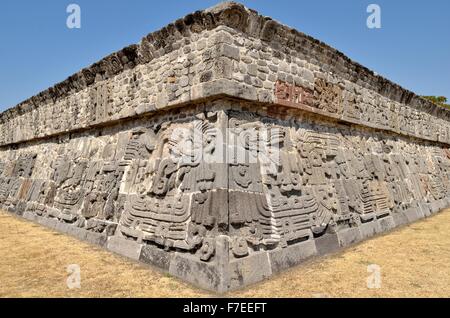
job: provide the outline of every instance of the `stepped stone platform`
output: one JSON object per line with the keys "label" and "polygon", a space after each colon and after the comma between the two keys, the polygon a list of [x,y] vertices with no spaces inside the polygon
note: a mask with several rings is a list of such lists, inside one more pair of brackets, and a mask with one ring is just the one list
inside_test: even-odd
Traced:
{"label": "stepped stone platform", "polygon": [[154,265],[197,286],[220,292],[236,289],[262,280],[312,257],[323,255],[392,229],[428,216],[450,206],[449,179],[450,151],[450,112],[379,76],[323,43],[236,3],[228,2],[189,15],[143,38],[140,44],[127,47],[84,69],[51,88],[0,114],[0,208],[57,230],[101,246],[130,258]]}

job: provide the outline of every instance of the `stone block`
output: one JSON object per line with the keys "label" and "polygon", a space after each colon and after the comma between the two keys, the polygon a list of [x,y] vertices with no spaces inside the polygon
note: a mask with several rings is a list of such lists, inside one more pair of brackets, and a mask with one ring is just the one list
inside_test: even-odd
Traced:
{"label": "stone block", "polygon": [[22,216],[26,219],[31,221],[36,222],[37,219],[35,214],[31,212],[24,212],[24,214]]}
{"label": "stone block", "polygon": [[222,274],[214,263],[203,262],[198,259],[185,254],[175,253],[172,258],[169,269],[169,273],[174,276],[182,279],[202,288],[210,290],[220,290],[220,288],[223,284],[222,279]]}
{"label": "stone block", "polygon": [[230,261],[230,289],[235,289],[240,288],[247,285],[256,283],[270,277],[272,274],[272,272],[269,254],[266,252],[260,252],[251,255],[247,257]]}
{"label": "stone block", "polygon": [[450,196],[448,196],[444,199],[446,203],[446,208],[450,207]]}
{"label": "stone block", "polygon": [[431,215],[431,211],[429,206],[426,203],[422,202],[418,202],[418,209],[420,209],[420,210],[425,217],[427,217]]}
{"label": "stone block", "polygon": [[57,222],[54,228],[56,230],[63,233],[67,233],[68,235],[69,229],[69,225],[65,223],[61,222]]}
{"label": "stone block", "polygon": [[50,218],[46,218],[48,219],[44,219],[43,222],[44,225],[51,229],[55,229],[56,226],[58,222],[58,220],[56,219]]}
{"label": "stone block", "polygon": [[319,255],[323,255],[331,253],[336,251],[340,248],[339,239],[337,235],[338,234],[331,234],[327,233],[322,236],[315,238],[316,247],[318,254]]}
{"label": "stone block", "polygon": [[396,225],[394,220],[392,216],[388,216],[380,219],[378,221],[380,228],[381,232],[387,232],[395,228]]}
{"label": "stone block", "polygon": [[236,60],[239,60],[239,57],[240,53],[239,48],[236,47],[228,44],[221,44],[220,47],[220,55],[223,56]]}
{"label": "stone block", "polygon": [[440,211],[446,208],[447,206],[447,202],[445,198],[443,199],[442,199],[438,201],[439,203],[438,202],[439,206],[439,209]]}
{"label": "stone block", "polygon": [[311,240],[306,241],[291,245],[285,248],[273,250],[268,252],[272,271],[274,274],[282,271],[289,268],[297,265],[314,256],[318,254],[314,240]]}
{"label": "stone block", "polygon": [[350,228],[339,231],[337,233],[339,244],[341,247],[345,247],[358,243],[362,238],[361,232],[360,232],[359,228],[355,227],[356,228]]}
{"label": "stone block", "polygon": [[414,222],[424,217],[424,215],[422,214],[420,209],[416,208],[410,208],[404,212],[405,215],[408,220],[409,224],[410,223]]}
{"label": "stone block", "polygon": [[139,260],[141,254],[142,244],[138,244],[137,242],[120,237],[113,236],[108,238],[107,247],[109,250],[116,253],[134,260]]}
{"label": "stone block", "polygon": [[396,227],[398,227],[406,225],[410,223],[410,222],[405,212],[399,212],[397,213],[393,213],[392,216]]}
{"label": "stone block", "polygon": [[90,231],[86,231],[85,236],[85,240],[90,243],[96,245],[98,245],[102,247],[105,247],[108,239],[108,236],[104,234],[92,232]]}
{"label": "stone block", "polygon": [[361,236],[362,239],[366,239],[376,235],[380,233],[381,231],[380,224],[376,220],[374,221],[369,222],[365,223],[362,223],[359,227],[359,229]]}
{"label": "stone block", "polygon": [[432,214],[434,214],[440,211],[441,209],[440,205],[438,201],[433,201],[429,203],[430,209]]}
{"label": "stone block", "polygon": [[66,227],[67,231],[66,233],[74,237],[75,238],[82,240],[85,240],[86,238],[86,232],[85,230],[72,225],[69,225]]}
{"label": "stone block", "polygon": [[155,246],[151,245],[146,245],[142,247],[140,256],[139,260],[147,264],[153,265],[158,267],[164,270],[169,271],[171,261],[173,257],[173,253],[166,252]]}

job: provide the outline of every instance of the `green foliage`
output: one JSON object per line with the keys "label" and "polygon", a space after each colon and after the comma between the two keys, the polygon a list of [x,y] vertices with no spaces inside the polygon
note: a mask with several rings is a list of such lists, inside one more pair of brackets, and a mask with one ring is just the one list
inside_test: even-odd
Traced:
{"label": "green foliage", "polygon": [[447,98],[443,96],[421,96],[424,98],[438,105],[443,107],[450,108],[450,105],[448,104],[447,103]]}

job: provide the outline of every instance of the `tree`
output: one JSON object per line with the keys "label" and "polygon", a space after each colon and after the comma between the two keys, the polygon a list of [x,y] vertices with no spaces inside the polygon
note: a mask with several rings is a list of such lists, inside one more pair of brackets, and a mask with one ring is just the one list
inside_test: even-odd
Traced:
{"label": "tree", "polygon": [[422,97],[438,105],[443,107],[450,108],[450,105],[448,104],[447,103],[447,98],[443,96],[424,96]]}

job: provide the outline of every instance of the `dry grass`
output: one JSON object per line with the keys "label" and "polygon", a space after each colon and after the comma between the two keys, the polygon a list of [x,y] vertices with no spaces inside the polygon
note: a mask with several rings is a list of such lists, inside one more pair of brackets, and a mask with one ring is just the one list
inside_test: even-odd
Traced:
{"label": "dry grass", "polygon": [[[388,234],[364,242],[341,253],[312,261],[283,273],[266,282],[226,295],[228,297],[450,297],[450,209],[433,217]],[[189,285],[149,267],[129,261],[121,257],[34,224],[0,212],[0,249],[2,253],[0,260],[0,297],[216,297],[216,295],[194,288]],[[370,263],[380,265],[382,272],[382,285],[380,289],[368,289],[366,282],[368,276],[367,267]],[[66,272],[68,264],[78,264],[81,268],[81,289],[69,290],[65,282],[69,274]]]}

